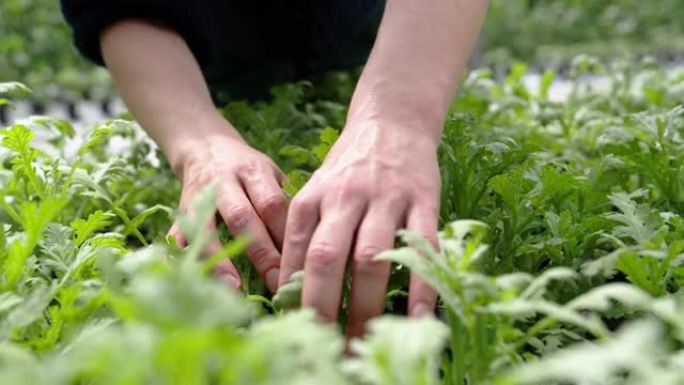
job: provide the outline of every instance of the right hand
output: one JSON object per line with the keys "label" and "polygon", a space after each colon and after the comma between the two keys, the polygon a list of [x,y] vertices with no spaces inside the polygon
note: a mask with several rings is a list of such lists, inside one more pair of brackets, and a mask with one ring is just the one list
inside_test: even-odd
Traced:
{"label": "right hand", "polygon": [[[246,255],[271,291],[276,292],[278,284],[280,257],[280,249],[282,245],[288,205],[288,201],[281,187],[285,177],[272,160],[262,153],[252,148],[229,126],[210,136],[198,135],[183,141],[182,148],[171,156],[174,170],[182,182],[182,191],[179,210],[192,216],[192,205],[197,195],[209,184],[215,183],[217,187],[217,211],[233,236],[247,236],[251,241],[246,250]],[[215,274],[232,288],[241,288],[241,281],[238,271],[230,261],[224,261],[215,268]],[[176,222],[168,233],[175,237],[179,245],[184,246],[187,242]],[[221,250],[222,246],[219,239],[215,238],[205,251],[209,256]],[[208,224],[208,231],[215,232],[217,224],[215,219]]]}

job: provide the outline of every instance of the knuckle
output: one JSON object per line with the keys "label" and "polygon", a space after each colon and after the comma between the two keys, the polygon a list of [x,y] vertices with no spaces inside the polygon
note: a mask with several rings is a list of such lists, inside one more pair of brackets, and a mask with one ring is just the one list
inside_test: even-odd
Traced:
{"label": "knuckle", "polygon": [[339,195],[342,200],[350,200],[355,199],[360,196],[364,194],[364,190],[363,186],[357,183],[348,183],[340,188]]}
{"label": "knuckle", "polygon": [[360,247],[355,255],[355,262],[362,264],[372,265],[379,262],[374,260],[376,255],[383,251],[381,248],[374,245],[366,245]]}
{"label": "knuckle", "polygon": [[249,248],[248,253],[247,253],[252,264],[259,270],[265,271],[266,270],[277,265],[278,261],[277,255],[268,247],[264,245],[256,244]]}
{"label": "knuckle", "polygon": [[258,206],[260,211],[263,215],[270,215],[274,214],[278,212],[286,207],[287,201],[283,195],[279,194],[275,194],[266,197],[262,199]]}
{"label": "knuckle", "polygon": [[306,216],[307,214],[312,212],[315,208],[316,203],[315,200],[308,196],[302,194],[298,194],[292,200],[290,209],[294,216]]}
{"label": "knuckle", "polygon": [[250,176],[254,174],[258,168],[255,162],[249,161],[245,161],[235,165],[235,171],[238,175],[245,176]]}
{"label": "knuckle", "polygon": [[186,173],[184,180],[184,185],[190,187],[200,187],[210,183],[215,179],[215,169],[202,168],[190,173]]}
{"label": "knuckle", "polygon": [[306,247],[306,243],[307,243],[309,239],[309,235],[300,224],[297,228],[291,227],[288,234],[287,233],[287,238],[285,242],[292,247]]}
{"label": "knuckle", "polygon": [[229,261],[222,261],[215,266],[213,270],[214,274],[218,275],[235,274],[237,273],[237,271],[233,264]]}
{"label": "knuckle", "polygon": [[386,262],[380,261],[374,259],[376,255],[384,250],[374,245],[367,245],[360,248],[354,256],[354,268],[357,273],[362,273],[377,274],[386,266]]}
{"label": "knuckle", "polygon": [[388,192],[383,194],[388,206],[392,207],[396,206],[403,205],[407,202],[408,198],[406,193],[399,189],[390,189]]}
{"label": "knuckle", "polygon": [[232,232],[239,231],[245,228],[248,224],[250,222],[251,212],[250,208],[243,206],[231,206],[226,209],[226,217],[224,219]]}
{"label": "knuckle", "polygon": [[335,249],[332,245],[326,244],[317,244],[312,246],[309,250],[308,255],[308,261],[315,267],[321,269],[325,269],[334,266],[338,263],[339,256]]}

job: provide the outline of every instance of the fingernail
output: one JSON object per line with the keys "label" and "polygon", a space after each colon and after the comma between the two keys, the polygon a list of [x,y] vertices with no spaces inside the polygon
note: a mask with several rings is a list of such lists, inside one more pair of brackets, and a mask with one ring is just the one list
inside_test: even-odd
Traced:
{"label": "fingernail", "polygon": [[425,303],[421,302],[420,302],[415,305],[414,306],[412,310],[411,315],[415,317],[419,317],[428,315],[432,315],[434,312],[434,308]]}
{"label": "fingernail", "polygon": [[266,273],[266,282],[269,289],[274,292],[277,291],[280,272],[281,271],[277,268],[273,268]]}

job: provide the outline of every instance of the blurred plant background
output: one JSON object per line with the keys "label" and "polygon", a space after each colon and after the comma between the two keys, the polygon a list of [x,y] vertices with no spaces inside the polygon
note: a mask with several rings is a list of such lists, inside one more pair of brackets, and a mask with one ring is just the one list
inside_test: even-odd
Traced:
{"label": "blurred plant background", "polygon": [[[609,58],[650,54],[667,61],[680,60],[684,54],[684,0],[661,0],[650,2],[635,0],[492,0],[478,51],[479,63],[483,65],[494,65],[508,68],[516,61],[523,61],[536,67],[549,68],[561,68],[567,65],[574,56],[580,53]],[[54,101],[72,102],[83,99],[106,100],[112,96],[113,90],[107,72],[87,62],[79,56],[72,44],[68,26],[64,23],[57,0],[3,0],[0,4],[0,81],[20,81],[34,90],[33,98],[39,102]]]}
{"label": "blurred plant background", "polygon": [[682,59],[684,51],[684,0],[661,0],[650,2],[635,0],[491,0],[489,11],[482,38],[484,62],[501,64],[511,60],[519,60],[547,67],[566,63],[579,53],[610,58],[629,56],[655,55],[667,61]]}
{"label": "blurred plant background", "polygon": [[[0,124],[0,385],[150,384],[303,385],[548,385],[684,385],[684,135],[683,0],[636,1],[492,0],[477,57],[481,67],[470,71],[447,117],[439,153],[442,188],[440,254],[412,233],[400,232],[401,247],[378,256],[394,262],[384,315],[373,322],[366,337],[349,344],[354,356],[345,355],[343,328],[320,325],[308,311],[296,311],[302,282],[293,279],[272,298],[241,254],[245,240],[233,240],[223,227],[219,235],[227,247],[209,260],[199,258],[203,244],[210,240],[204,225],[215,214],[211,189],[197,203],[195,220],[179,216],[192,245],[182,249],[164,235],[174,219],[180,188],[163,156],[128,115],[100,122],[88,133],[69,119],[30,116]],[[79,58],[55,0],[1,0],[0,5],[0,110],[33,104],[35,115],[45,103],[72,104],[115,97],[107,72]],[[335,73],[316,86],[306,82],[274,86],[270,102],[235,101],[219,109],[251,144],[271,157],[290,175],[285,190],[294,195],[321,163],[344,124],[347,104],[354,87],[354,73]],[[393,315],[404,313],[409,269],[421,275],[440,292],[439,318],[411,320]],[[209,272],[221,258],[233,258],[243,276],[243,292],[228,291]],[[568,87],[562,99],[554,98],[550,91],[559,82]],[[129,143],[112,152],[112,143]],[[78,137],[74,151],[66,149]]]}
{"label": "blurred plant background", "polygon": [[72,43],[69,27],[65,22],[60,11],[59,0],[2,0],[0,4],[0,81],[20,81],[34,90],[33,97],[37,102],[44,103],[48,101],[74,102],[83,99],[101,100],[111,97],[113,90],[109,76],[105,69],[96,67],[89,63],[79,55]]}

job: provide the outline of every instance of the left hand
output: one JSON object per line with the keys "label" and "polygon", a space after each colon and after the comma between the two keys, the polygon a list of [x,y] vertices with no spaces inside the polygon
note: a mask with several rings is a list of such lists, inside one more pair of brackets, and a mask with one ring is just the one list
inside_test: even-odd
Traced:
{"label": "left hand", "polygon": [[[302,306],[314,308],[325,322],[337,321],[348,258],[352,256],[352,281],[347,333],[350,338],[363,335],[366,320],[383,313],[390,270],[390,262],[374,260],[375,254],[394,247],[396,229],[406,228],[423,236],[437,248],[437,234],[440,188],[440,176],[436,153],[438,139],[422,134],[418,128],[366,119],[359,123],[348,125],[322,165],[303,189],[292,200],[286,224],[279,285],[286,283],[292,273],[304,269],[305,273],[302,300]],[[408,314],[415,316],[433,312],[436,301],[436,293],[417,277],[411,276]]]}

